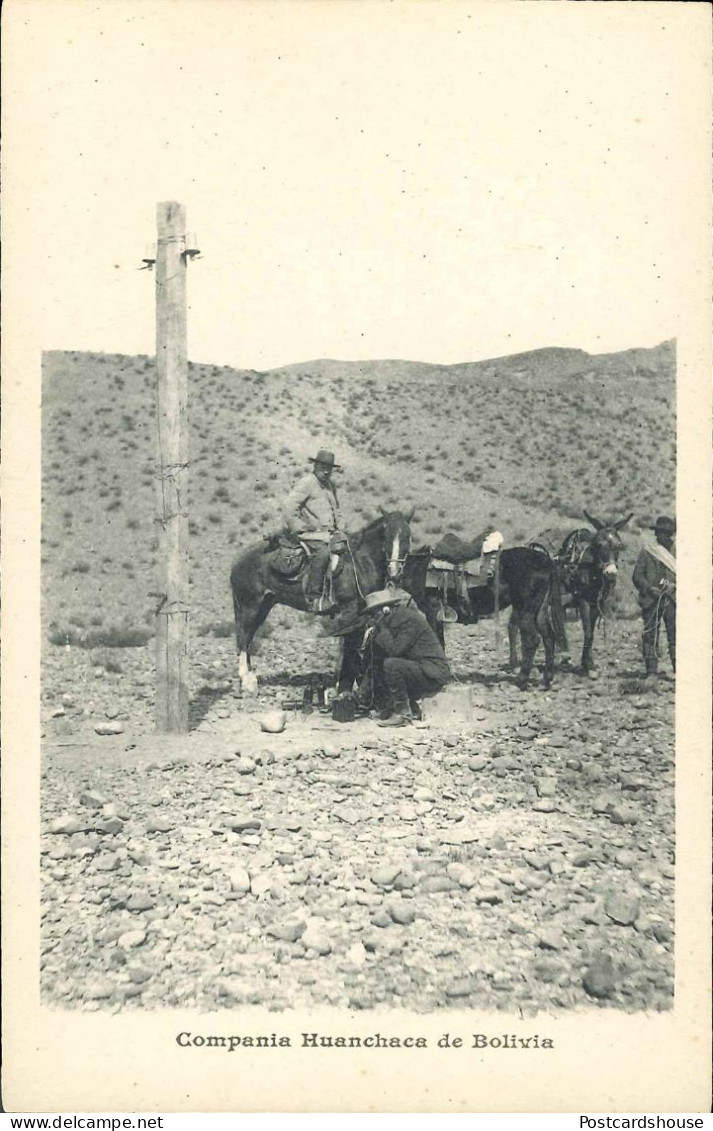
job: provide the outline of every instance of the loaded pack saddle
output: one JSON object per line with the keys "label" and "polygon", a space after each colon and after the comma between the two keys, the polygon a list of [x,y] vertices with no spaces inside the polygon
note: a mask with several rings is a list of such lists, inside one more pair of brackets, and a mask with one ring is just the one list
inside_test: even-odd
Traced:
{"label": "loaded pack saddle", "polygon": [[[497,572],[499,551],[503,537],[490,527],[469,542],[449,531],[432,549],[426,579],[426,589],[437,591],[440,597],[439,619],[446,621],[456,619],[459,613],[466,618],[472,616],[469,589],[491,584]],[[453,594],[455,609],[448,602],[449,593]]]}

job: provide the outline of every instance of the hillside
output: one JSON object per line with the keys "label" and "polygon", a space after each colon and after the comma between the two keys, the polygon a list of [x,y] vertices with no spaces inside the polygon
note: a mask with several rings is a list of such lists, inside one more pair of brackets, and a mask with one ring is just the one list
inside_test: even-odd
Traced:
{"label": "hillside", "polygon": [[[553,348],[473,363],[446,366],[395,360],[350,362],[322,359],[263,372],[191,363],[189,373],[191,583],[195,626],[215,624],[231,618],[228,568],[241,547],[259,538],[274,516],[275,504],[320,445],[334,449],[343,468],[338,480],[350,528],[359,528],[382,507],[418,507],[413,526],[417,543],[431,542],[448,529],[474,534],[488,522],[496,523],[512,546],[548,525],[578,525],[583,510],[615,517],[634,511],[623,570],[628,574],[639,543],[637,533],[658,512],[672,512],[675,494],[675,344],[605,355]],[[145,356],[50,352],[43,357],[43,584],[45,625],[83,627],[152,625],[155,587],[154,360]],[[622,577],[621,598],[627,607],[627,581]]]}

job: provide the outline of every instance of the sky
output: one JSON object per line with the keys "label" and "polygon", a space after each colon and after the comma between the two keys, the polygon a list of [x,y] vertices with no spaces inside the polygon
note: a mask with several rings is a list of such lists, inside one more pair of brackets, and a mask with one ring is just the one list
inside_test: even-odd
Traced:
{"label": "sky", "polygon": [[[683,302],[680,272],[695,252],[684,225],[695,198],[697,125],[707,130],[709,87],[706,13],[702,13],[700,55],[690,49],[697,4],[589,4],[355,0],[10,0],[5,10],[5,138],[9,255],[31,281],[25,313],[42,348],[154,353],[154,279],[138,268],[155,238],[155,203],[171,199],[183,202],[202,256],[189,266],[189,355],[193,360],[261,369],[319,357],[396,358],[453,363],[555,345],[601,352],[651,345],[679,334]],[[707,170],[703,169],[698,205],[707,209]]]}

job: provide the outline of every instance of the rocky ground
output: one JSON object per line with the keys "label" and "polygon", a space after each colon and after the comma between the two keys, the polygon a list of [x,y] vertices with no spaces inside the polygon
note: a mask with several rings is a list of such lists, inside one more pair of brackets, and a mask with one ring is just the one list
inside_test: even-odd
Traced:
{"label": "rocky ground", "polygon": [[45,1005],[84,1010],[233,1007],[248,1003],[278,1010],[327,1004],[352,1010],[474,1008],[523,1013],[571,1008],[669,1009],[673,998],[674,780],[673,683],[661,678],[653,687],[640,682],[638,621],[615,621],[598,643],[601,676],[596,682],[562,671],[553,690],[521,693],[498,665],[491,625],[449,629],[448,646],[463,706],[460,716],[386,733],[367,718],[340,725],[324,714],[291,711],[284,734],[264,735],[256,719],[274,701],[299,700],[307,672],[331,668],[334,647],[304,619],[265,640],[256,665],[262,680],[258,702],[243,700],[236,690],[233,640],[203,637],[193,641],[192,732],[185,738],[154,738],[152,649],[88,650],[47,647],[44,681],[42,991]]}

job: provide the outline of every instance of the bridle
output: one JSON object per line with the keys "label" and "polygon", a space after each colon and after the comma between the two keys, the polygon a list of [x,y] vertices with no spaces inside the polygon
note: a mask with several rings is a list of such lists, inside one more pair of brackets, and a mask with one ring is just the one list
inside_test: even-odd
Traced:
{"label": "bridle", "polygon": [[396,583],[401,580],[406,562],[409,555],[408,548],[402,557],[399,553],[400,545],[400,537],[399,532],[396,532],[391,542],[390,552],[385,549],[384,554],[386,565],[386,571],[387,585],[393,582]]}

